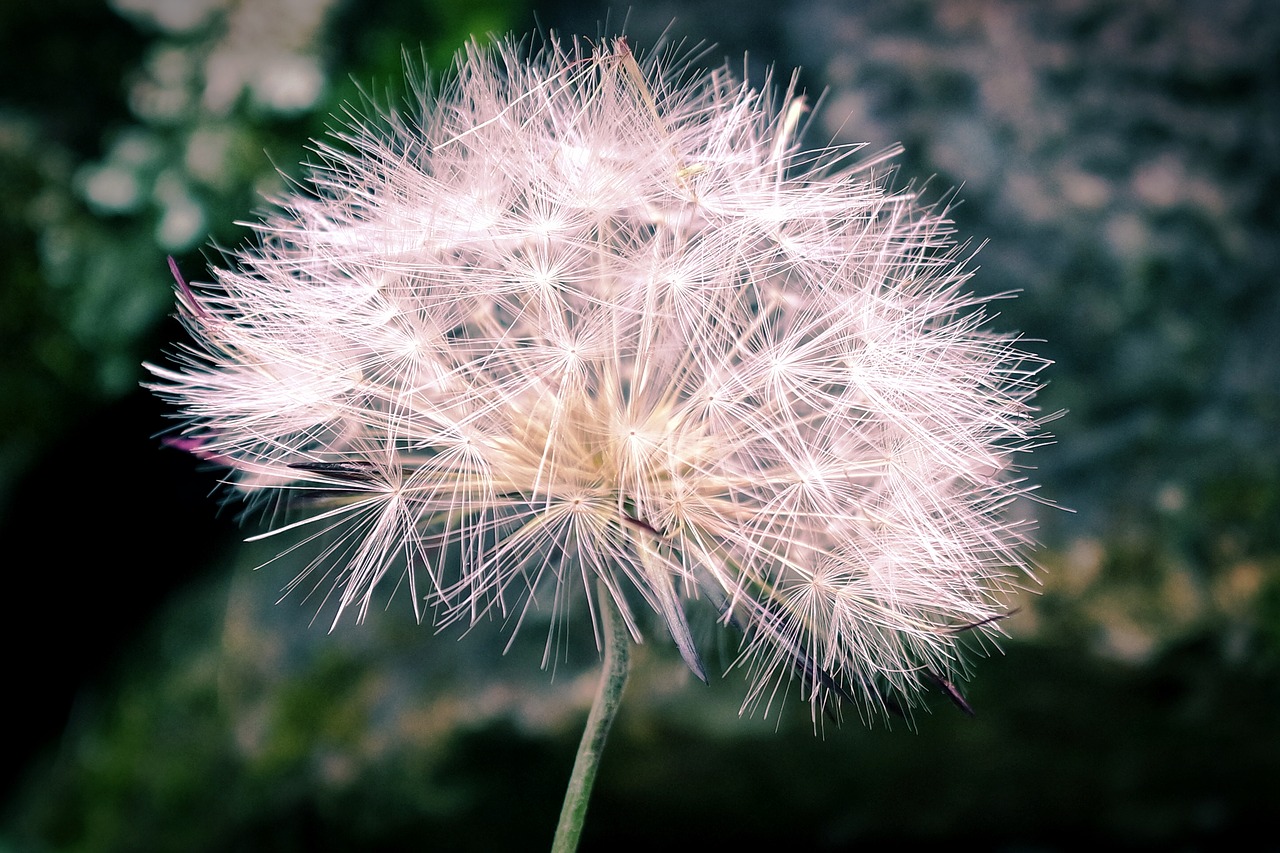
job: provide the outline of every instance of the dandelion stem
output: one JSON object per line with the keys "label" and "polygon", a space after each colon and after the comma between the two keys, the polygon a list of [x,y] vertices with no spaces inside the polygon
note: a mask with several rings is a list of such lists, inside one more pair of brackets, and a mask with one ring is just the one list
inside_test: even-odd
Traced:
{"label": "dandelion stem", "polygon": [[623,619],[605,583],[601,580],[598,585],[604,640],[603,665],[600,683],[578,750],[566,793],[552,848],[552,853],[571,853],[576,850],[584,823],[587,808],[607,736],[620,705],[629,670],[630,638]]}

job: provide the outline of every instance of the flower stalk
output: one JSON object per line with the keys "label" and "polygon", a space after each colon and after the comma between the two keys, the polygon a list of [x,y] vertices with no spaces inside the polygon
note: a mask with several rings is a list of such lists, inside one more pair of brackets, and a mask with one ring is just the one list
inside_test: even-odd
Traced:
{"label": "flower stalk", "polygon": [[603,580],[597,580],[598,597],[603,637],[603,664],[600,683],[579,746],[567,788],[552,848],[552,853],[571,853],[577,849],[592,791],[607,737],[620,706],[630,667],[630,638],[624,620]]}

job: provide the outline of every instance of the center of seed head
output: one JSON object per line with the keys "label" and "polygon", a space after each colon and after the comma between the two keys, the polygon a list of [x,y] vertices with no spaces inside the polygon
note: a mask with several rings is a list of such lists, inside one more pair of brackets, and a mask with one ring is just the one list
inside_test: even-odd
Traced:
{"label": "center of seed head", "polygon": [[513,407],[508,436],[499,443],[500,458],[494,468],[509,482],[511,489],[525,495],[532,502],[555,500],[571,501],[586,495],[616,506],[633,520],[645,521],[648,514],[669,513],[680,481],[703,466],[698,456],[701,443],[689,439],[670,406],[641,411],[615,394],[592,394],[580,390],[541,395],[527,407]]}

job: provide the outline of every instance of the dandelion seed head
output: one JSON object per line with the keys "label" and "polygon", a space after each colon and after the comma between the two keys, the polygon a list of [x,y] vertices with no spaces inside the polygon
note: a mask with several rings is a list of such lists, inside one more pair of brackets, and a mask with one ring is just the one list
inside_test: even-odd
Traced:
{"label": "dandelion seed head", "polygon": [[306,180],[256,227],[257,239],[200,286],[179,282],[179,312],[192,337],[169,366],[152,366],[155,390],[180,410],[184,444],[232,468],[228,480],[252,502],[291,497],[299,527],[327,544],[291,585],[319,591],[336,622],[349,612],[362,619],[383,584],[407,590],[415,612],[448,626],[496,617],[518,627],[528,611],[594,595],[601,578],[637,641],[650,631],[639,607],[655,612],[695,674],[704,671],[688,614],[703,609],[743,635],[739,663],[752,679],[744,708],[764,708],[794,688],[819,711],[851,698],[868,719],[899,701],[909,706],[929,678],[964,676],[963,627],[991,635],[1024,573],[1030,531],[1008,508],[1030,490],[1015,458],[1042,440],[1032,399],[1043,362],[1020,349],[1017,337],[987,330],[986,301],[965,292],[970,271],[944,212],[891,187],[884,158],[856,159],[850,150],[802,150],[804,100],[792,90],[754,89],[722,69],[700,77],[668,54],[637,58],[623,40],[600,45],[551,39],[539,47],[508,41],[468,47],[439,87],[416,84],[410,106],[359,113],[321,144]]}

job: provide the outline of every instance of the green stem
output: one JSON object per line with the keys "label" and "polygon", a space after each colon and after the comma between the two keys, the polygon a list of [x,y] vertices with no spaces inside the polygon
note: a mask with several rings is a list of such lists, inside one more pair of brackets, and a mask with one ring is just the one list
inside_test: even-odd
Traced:
{"label": "green stem", "polygon": [[591,793],[607,736],[621,703],[621,698],[628,676],[631,638],[613,597],[603,582],[598,581],[598,593],[604,638],[603,669],[600,684],[579,747],[567,789],[551,853],[571,853],[576,850],[582,830]]}

